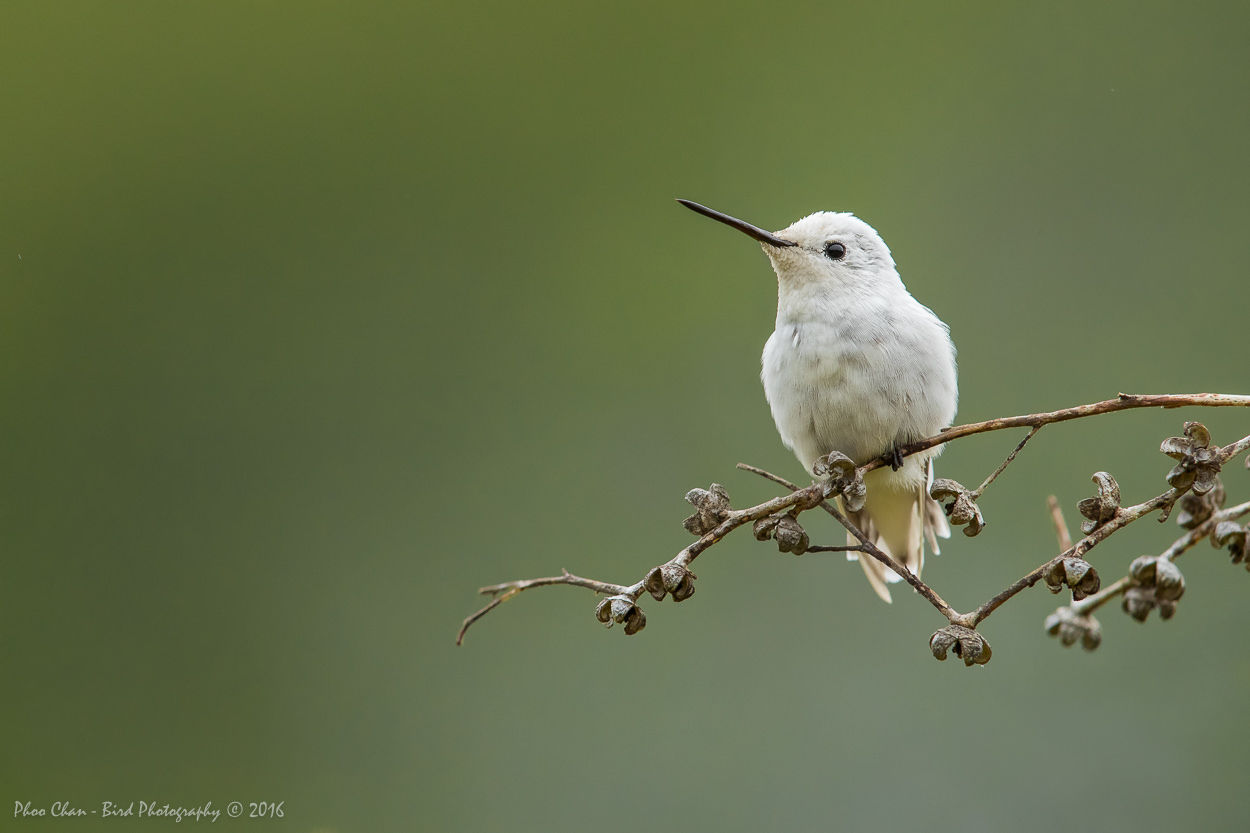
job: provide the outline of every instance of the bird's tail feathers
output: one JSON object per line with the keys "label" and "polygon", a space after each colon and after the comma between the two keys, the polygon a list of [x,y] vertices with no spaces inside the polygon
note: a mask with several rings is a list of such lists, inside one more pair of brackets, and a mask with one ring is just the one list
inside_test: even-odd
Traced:
{"label": "bird's tail feathers", "polygon": [[[936,555],[939,551],[937,539],[950,537],[950,529],[941,507],[928,493],[927,485],[893,490],[890,483],[870,484],[865,505],[859,512],[848,513],[848,518],[879,548],[918,577],[923,569],[926,541]],[[902,577],[870,556],[850,552],[847,559],[859,561],[872,588],[881,599],[888,603],[892,601],[888,585],[902,581]],[[931,465],[926,460],[927,479],[932,480]],[[848,532],[848,546],[858,543]]]}
{"label": "bird's tail feathers", "polygon": [[[891,603],[892,599],[887,584],[887,573],[897,581],[898,577],[894,573],[872,557],[854,552],[847,552],[847,561],[859,561],[867,579],[874,591],[883,602]],[[875,544],[880,547],[882,543],[872,516],[864,508],[857,512],[848,512],[840,497],[838,503],[851,522],[857,527]],[[847,546],[854,546],[860,542],[848,530],[847,537]]]}

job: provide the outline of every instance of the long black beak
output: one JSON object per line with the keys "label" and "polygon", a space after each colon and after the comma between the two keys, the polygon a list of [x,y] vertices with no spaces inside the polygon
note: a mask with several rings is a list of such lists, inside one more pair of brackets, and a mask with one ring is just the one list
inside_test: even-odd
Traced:
{"label": "long black beak", "polygon": [[762,243],[781,248],[796,246],[795,242],[782,239],[758,227],[744,221],[706,207],[700,204],[687,200],[678,198],[677,202],[692,210],[725,224],[742,232]]}

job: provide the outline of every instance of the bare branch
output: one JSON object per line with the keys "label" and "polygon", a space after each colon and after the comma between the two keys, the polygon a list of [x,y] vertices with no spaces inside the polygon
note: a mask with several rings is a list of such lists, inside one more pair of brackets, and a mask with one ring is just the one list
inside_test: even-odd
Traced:
{"label": "bare branch", "polygon": [[[1207,520],[1178,539],[1160,554],[1160,558],[1174,560],[1209,536],[1220,522],[1235,519],[1250,513],[1250,500],[1243,503],[1218,511]],[[1118,596],[1135,583],[1131,577],[1127,575],[1092,595],[1067,606],[1075,615],[1088,615]]]}
{"label": "bare branch", "polygon": [[[1097,573],[1083,559],[1084,554],[1123,527],[1159,510],[1162,521],[1182,495],[1217,495],[1219,466],[1250,448],[1250,435],[1224,447],[1209,446],[1210,435],[1200,423],[1186,423],[1185,436],[1167,439],[1160,450],[1179,461],[1167,477],[1172,488],[1135,506],[1120,507],[1118,487],[1108,473],[1095,474],[1100,496],[1082,502],[1086,535],[1073,544],[1057,500],[1051,495],[1049,505],[1061,552],[968,613],[958,613],[931,587],[883,551],[841,511],[841,500],[863,500],[863,474],[898,458],[893,453],[856,465],[844,455],[830,454],[829,476],[804,488],[760,468],[740,463],[738,467],[785,487],[789,493],[745,509],[733,510],[722,486],[692,490],[686,497],[698,510],[684,524],[699,537],[633,585],[624,585],[575,576],[565,571],[559,576],[506,582],[481,588],[479,592],[496,598],[464,620],[457,637],[458,645],[471,625],[511,597],[533,587],[563,585],[582,587],[610,597],[601,602],[595,614],[603,623],[625,622],[627,633],[636,633],[646,622],[635,603],[646,591],[659,601],[670,595],[676,602],[691,597],[694,576],[687,568],[697,557],[738,527],[754,522],[757,539],[773,538],[783,552],[852,552],[872,558],[897,573],[950,622],[930,639],[934,655],[942,659],[951,648],[969,664],[982,664],[990,658],[989,645],[974,629],[1004,603],[1044,578],[1053,589],[1070,584],[1078,601],[1060,611],[1070,618],[1062,622],[1064,643],[1069,645],[1073,627],[1086,627],[1070,617],[1084,615],[1134,586],[1131,575],[1099,590]],[[1040,428],[1053,423],[1135,408],[1197,406],[1250,406],[1250,396],[1202,393],[1177,395],[1121,395],[1115,399],[1049,412],[993,419],[949,428],[933,436],[895,448],[898,457],[918,453],[972,434],[1021,427],[1032,429],[973,493],[953,483],[962,500],[975,500],[1001,475]],[[818,506],[837,520],[859,544],[812,546],[797,519],[800,514]],[[1216,523],[1250,512],[1249,502],[1218,512],[1176,542],[1158,558],[1170,560],[1212,533]],[[1209,507],[1217,497],[1198,499]],[[1169,567],[1177,584],[1182,579]]]}
{"label": "bare branch", "polygon": [[[1164,395],[1137,395],[1120,393],[1115,399],[1048,412],[998,418],[948,428],[931,437],[898,446],[895,450],[901,456],[908,456],[966,436],[1011,428],[1039,426],[1125,410],[1151,407],[1176,408],[1187,406],[1220,407],[1250,407],[1250,396],[1207,393]],[[895,456],[891,451],[860,466],[865,471],[891,464]]]}
{"label": "bare branch", "polygon": [[1036,568],[978,607],[972,614],[974,625],[982,622],[1006,601],[1024,589],[1034,586],[1051,567],[1069,557],[1079,557],[1116,531],[1150,513],[1171,505],[1185,491],[1173,488],[1143,503],[1120,510],[1114,519],[1098,527],[1070,548]]}

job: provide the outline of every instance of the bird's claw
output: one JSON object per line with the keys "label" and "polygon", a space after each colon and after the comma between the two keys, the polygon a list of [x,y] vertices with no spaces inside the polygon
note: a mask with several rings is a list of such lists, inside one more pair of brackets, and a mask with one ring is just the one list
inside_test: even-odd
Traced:
{"label": "bird's claw", "polygon": [[894,447],[889,454],[889,462],[893,471],[898,471],[904,464],[902,455],[897,447]]}

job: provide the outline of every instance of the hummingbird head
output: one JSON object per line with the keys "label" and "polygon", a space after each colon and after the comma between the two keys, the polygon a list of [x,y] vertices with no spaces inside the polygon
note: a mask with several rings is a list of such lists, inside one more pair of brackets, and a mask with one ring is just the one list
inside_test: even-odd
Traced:
{"label": "hummingbird head", "polygon": [[849,213],[818,212],[799,220],[775,234],[693,202],[678,199],[688,208],[739,230],[758,241],[772,263],[782,290],[823,287],[851,291],[876,289],[888,284],[901,286],[890,251],[878,233],[868,224]]}

